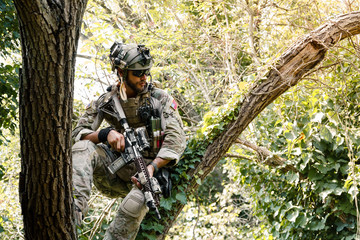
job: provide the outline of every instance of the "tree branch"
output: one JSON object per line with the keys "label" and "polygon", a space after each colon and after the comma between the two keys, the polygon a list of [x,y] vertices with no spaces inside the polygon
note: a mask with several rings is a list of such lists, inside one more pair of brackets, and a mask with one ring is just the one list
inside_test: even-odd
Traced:
{"label": "tree branch", "polygon": [[[328,49],[341,40],[360,33],[360,11],[343,15],[323,25],[295,43],[284,52],[276,62],[274,68],[269,71],[266,76],[266,80],[260,82],[252,88],[243,101],[238,103],[240,109],[237,118],[229,123],[224,127],[225,131],[221,132],[218,136],[207,148],[202,161],[196,169],[195,174],[202,169],[204,173],[201,178],[205,178],[206,175],[212,171],[216,164],[228,150],[254,118],[267,106],[291,87],[295,85],[301,80],[302,76],[312,69],[322,61]],[[196,186],[196,181],[191,187]]]}
{"label": "tree branch", "polygon": [[[232,144],[236,142],[239,135],[243,132],[256,116],[260,114],[266,107],[285,92],[291,87],[296,85],[301,80],[303,76],[320,63],[323,59],[328,49],[332,47],[341,40],[360,33],[360,11],[342,15],[324,24],[307,35],[288,48],[277,60],[275,65],[266,75],[265,80],[259,81],[242,100],[239,100],[238,105],[237,117],[232,120],[222,127],[223,131],[219,133],[216,137],[212,138],[204,154],[201,162],[194,168],[187,171],[187,176],[196,176],[203,180],[214,168],[219,161],[228,151]],[[197,191],[198,185],[196,177],[192,177],[188,186],[185,192]],[[178,202],[173,208],[173,214],[174,220],[181,211],[184,205]],[[172,223],[163,223],[166,227],[161,238],[165,236]],[[279,159],[274,162],[283,163]]]}
{"label": "tree branch", "polygon": [[296,173],[299,173],[301,178],[303,177],[301,173],[292,165],[286,164],[287,160],[277,155],[275,155],[270,151],[264,147],[260,147],[248,141],[241,139],[237,139],[235,142],[243,145],[255,151],[259,156],[259,162],[269,166],[272,167],[277,167],[285,165],[285,166],[281,168],[281,172],[285,173],[289,171],[292,171]]}

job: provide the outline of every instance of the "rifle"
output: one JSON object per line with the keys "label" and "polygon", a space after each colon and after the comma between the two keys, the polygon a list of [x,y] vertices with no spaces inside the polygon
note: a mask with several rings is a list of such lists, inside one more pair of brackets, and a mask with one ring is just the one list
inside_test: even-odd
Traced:
{"label": "rifle", "polygon": [[113,163],[108,166],[109,171],[113,174],[123,166],[129,163],[134,162],[137,170],[138,180],[142,186],[142,190],[145,196],[146,203],[150,210],[155,211],[156,217],[161,220],[161,217],[158,208],[160,201],[161,188],[156,178],[154,177],[150,178],[150,176],[145,162],[143,157],[141,153],[146,148],[150,147],[145,135],[145,128],[139,128],[134,131],[134,129],[130,128],[127,122],[125,113],[117,96],[117,94],[113,94],[110,100],[99,107],[99,109],[111,115],[117,119],[121,124],[124,129],[125,147],[125,151],[122,153],[120,153],[120,157],[116,159]]}

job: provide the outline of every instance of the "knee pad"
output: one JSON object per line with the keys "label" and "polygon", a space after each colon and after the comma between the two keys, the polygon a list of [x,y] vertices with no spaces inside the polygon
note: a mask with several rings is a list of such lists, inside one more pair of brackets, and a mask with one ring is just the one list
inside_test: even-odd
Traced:
{"label": "knee pad", "polygon": [[141,215],[144,208],[146,208],[145,203],[145,198],[143,194],[140,190],[137,189],[133,189],[123,200],[120,206],[120,209],[126,214],[132,217],[137,218]]}

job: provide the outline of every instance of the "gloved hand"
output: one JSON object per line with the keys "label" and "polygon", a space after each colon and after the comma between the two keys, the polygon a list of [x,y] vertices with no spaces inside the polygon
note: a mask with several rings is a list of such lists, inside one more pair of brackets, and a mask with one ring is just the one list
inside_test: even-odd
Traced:
{"label": "gloved hand", "polygon": [[[131,180],[141,191],[142,187],[142,186],[139,179],[135,176],[133,176],[132,175]],[[150,178],[154,176],[153,175],[155,170],[153,166],[152,165],[148,165],[147,167],[149,174]]]}

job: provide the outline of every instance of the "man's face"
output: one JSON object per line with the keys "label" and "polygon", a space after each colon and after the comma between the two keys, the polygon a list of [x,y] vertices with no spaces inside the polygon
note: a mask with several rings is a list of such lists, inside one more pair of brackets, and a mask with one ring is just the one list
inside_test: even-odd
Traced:
{"label": "man's face", "polygon": [[[129,70],[128,73],[127,78],[125,81],[126,85],[127,85],[137,94],[143,91],[146,85],[146,82],[148,71],[145,75],[145,71],[142,75],[140,71],[135,71]],[[133,75],[135,74],[139,76],[137,76]]]}

